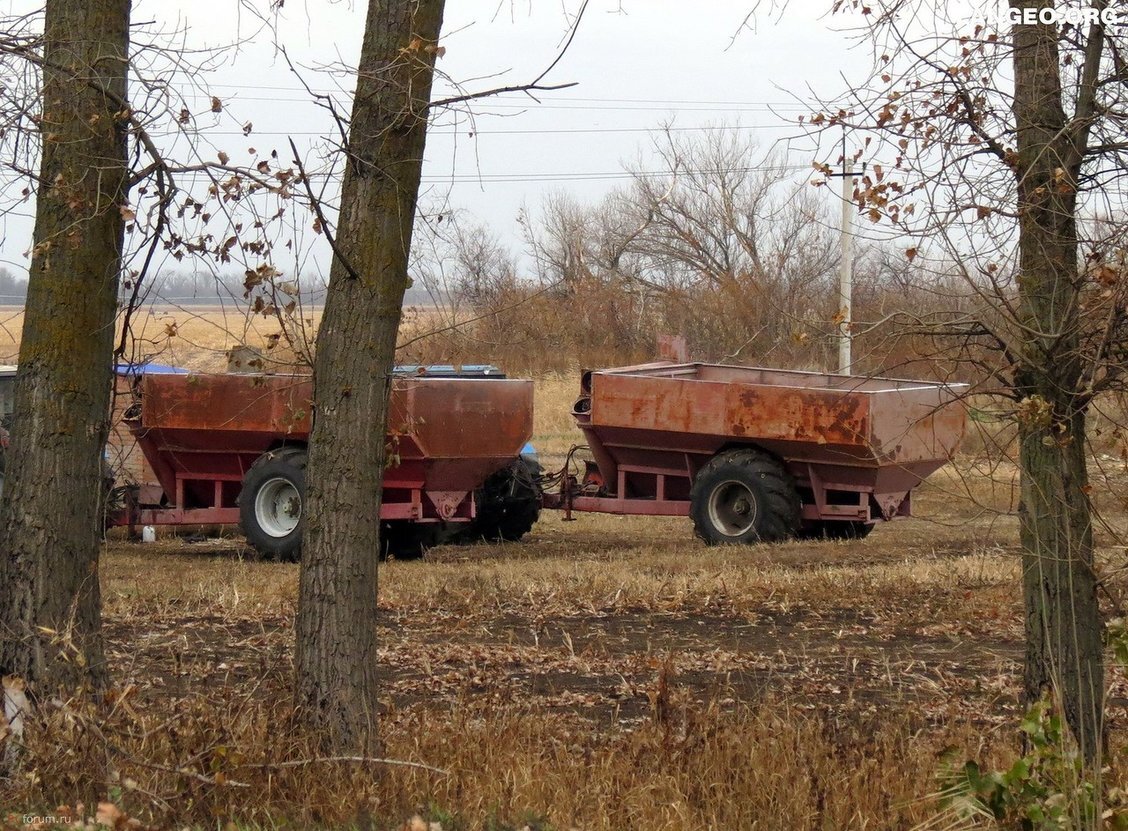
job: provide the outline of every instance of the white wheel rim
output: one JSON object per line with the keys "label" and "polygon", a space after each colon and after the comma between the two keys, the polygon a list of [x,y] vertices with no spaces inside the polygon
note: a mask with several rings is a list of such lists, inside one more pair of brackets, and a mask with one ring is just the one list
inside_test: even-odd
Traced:
{"label": "white wheel rim", "polygon": [[268,535],[275,538],[283,538],[292,533],[298,526],[302,513],[302,503],[301,496],[292,482],[283,477],[275,477],[264,483],[257,492],[254,503],[255,517],[260,528]]}
{"label": "white wheel rim", "polygon": [[707,507],[710,522],[714,529],[722,535],[735,538],[743,535],[755,526],[758,511],[755,495],[746,484],[738,480],[729,480],[716,485],[710,493]]}

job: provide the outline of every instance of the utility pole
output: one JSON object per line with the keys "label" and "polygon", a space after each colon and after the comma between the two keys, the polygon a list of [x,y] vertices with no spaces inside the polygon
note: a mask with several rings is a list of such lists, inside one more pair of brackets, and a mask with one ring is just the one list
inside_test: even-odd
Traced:
{"label": "utility pole", "polygon": [[853,197],[854,181],[853,172],[846,171],[846,158],[843,154],[842,189],[841,246],[839,301],[839,328],[838,373],[849,375],[852,363],[851,349],[852,343],[852,289],[853,267],[852,255],[853,245]]}
{"label": "utility pole", "polygon": [[831,178],[841,178],[842,183],[841,200],[841,257],[839,273],[840,278],[838,311],[835,316],[839,331],[838,350],[838,374],[849,374],[852,366],[852,330],[853,234],[853,194],[855,182],[853,169],[848,169],[849,161],[847,157],[844,130],[842,142],[842,172],[825,174]]}

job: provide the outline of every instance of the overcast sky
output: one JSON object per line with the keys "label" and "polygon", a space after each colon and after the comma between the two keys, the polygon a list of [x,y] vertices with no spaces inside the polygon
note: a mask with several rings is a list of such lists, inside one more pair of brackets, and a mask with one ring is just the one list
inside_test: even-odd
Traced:
{"label": "overcast sky", "polygon": [[[519,245],[516,216],[523,205],[535,210],[548,192],[561,191],[591,203],[623,180],[624,163],[648,169],[653,131],[669,122],[682,131],[736,124],[759,140],[763,153],[795,131],[784,122],[803,111],[795,103],[812,89],[831,97],[844,89],[843,74],[857,78],[870,63],[866,48],[852,47],[843,20],[826,16],[829,0],[791,0],[782,12],[762,11],[751,30],[740,30],[749,4],[732,0],[592,0],[572,45],[544,83],[577,83],[572,89],[540,95],[540,103],[515,94],[476,105],[474,123],[442,117],[429,135],[424,181],[432,197],[449,194],[450,204],[492,227],[506,240]],[[198,80],[226,102],[221,116],[210,116],[206,98],[189,99],[204,137],[203,155],[223,149],[236,161],[252,146],[260,156],[274,149],[288,159],[288,137],[310,154],[332,127],[323,111],[309,105],[300,82],[274,48],[272,37],[236,0],[135,0],[133,21],[158,21],[168,29],[182,29],[193,47],[217,46],[248,39]],[[579,0],[448,0],[439,70],[469,91],[532,80],[560,51]],[[317,70],[327,64],[354,65],[364,24],[364,3],[287,0],[278,22],[278,37],[309,83],[319,90],[353,84]],[[29,204],[3,223],[0,265],[24,271],[31,232]],[[813,160],[809,145],[790,146],[797,165]],[[0,0],[0,8],[18,11],[34,4]],[[450,82],[438,81],[435,96],[452,94]],[[239,125],[252,122],[252,134],[244,139]]]}

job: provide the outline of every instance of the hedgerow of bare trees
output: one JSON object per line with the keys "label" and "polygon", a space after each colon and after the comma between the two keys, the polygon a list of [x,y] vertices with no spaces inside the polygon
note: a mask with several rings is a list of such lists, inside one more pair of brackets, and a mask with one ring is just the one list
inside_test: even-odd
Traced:
{"label": "hedgerow of bare trees", "polygon": [[[429,287],[445,328],[426,339],[408,338],[406,355],[415,360],[447,360],[464,356],[494,360],[512,371],[572,368],[576,361],[588,366],[651,358],[657,334],[684,333],[694,357],[825,371],[834,365],[837,340],[839,237],[833,202],[810,184],[812,169],[759,147],[736,125],[684,135],[664,130],[655,141],[655,158],[646,169],[627,169],[628,183],[594,205],[559,192],[520,216],[524,239],[520,251],[504,245],[491,230],[459,216],[426,231],[414,271]],[[884,241],[864,240],[855,248],[856,355],[860,371],[939,372],[932,347],[909,336],[890,337],[889,328],[873,325],[906,308],[920,314],[953,304],[951,275],[922,281],[921,269]]]}

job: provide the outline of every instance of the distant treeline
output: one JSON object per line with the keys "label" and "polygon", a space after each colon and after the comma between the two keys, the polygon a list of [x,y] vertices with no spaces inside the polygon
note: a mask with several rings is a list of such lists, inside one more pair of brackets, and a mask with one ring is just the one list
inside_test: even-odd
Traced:
{"label": "distant treeline", "polygon": [[[149,278],[148,285],[143,287],[143,296],[147,302],[187,306],[200,305],[214,305],[219,302],[227,303],[243,301],[247,289],[244,275],[236,272],[221,274],[206,272],[170,272],[158,273]],[[325,289],[323,281],[319,279],[306,285],[300,284],[301,303],[308,305],[319,305],[324,301]],[[291,296],[280,297],[284,304]],[[123,289],[124,299],[128,297],[128,291]]]}
{"label": "distant treeline", "polygon": [[[142,288],[142,297],[146,303],[189,306],[207,306],[244,301],[244,276],[238,273],[218,274],[207,273],[163,272],[152,277]],[[26,276],[17,274],[6,268],[0,266],[0,305],[22,306],[26,299],[28,285]],[[319,278],[306,285],[300,285],[300,295],[304,306],[321,306],[325,296],[325,282]],[[425,288],[408,289],[405,301],[407,305],[424,306],[435,303]],[[121,299],[125,303],[131,295],[132,284],[122,284]]]}
{"label": "distant treeline", "polygon": [[25,277],[18,277],[6,268],[0,267],[0,305],[22,305],[26,299],[27,289],[27,282]]}
{"label": "distant treeline", "polygon": [[[229,302],[235,299],[242,300],[245,289],[242,276],[238,274],[216,275],[205,273],[164,272],[149,278],[142,286],[141,295],[145,301],[161,304],[190,305],[214,305],[219,301]],[[8,269],[0,267],[0,305],[22,305],[26,299],[28,285],[26,275],[16,275]],[[306,294],[303,288],[303,299],[315,304],[320,302],[325,290],[320,286]],[[123,303],[128,300],[132,292],[132,284],[124,281],[120,293]]]}
{"label": "distant treeline", "polygon": [[[178,305],[213,305],[219,302],[243,301],[247,290],[244,275],[237,273],[224,274],[171,272],[165,272],[156,276],[145,293],[148,302]],[[320,276],[297,283],[302,304],[306,306],[321,306],[325,297],[325,279]],[[407,290],[404,303],[409,306],[430,306],[436,302],[427,288],[417,286]],[[283,306],[293,297],[283,289],[293,287],[293,282],[279,280],[277,301],[279,306]],[[255,293],[261,293],[263,288],[261,284]],[[264,289],[269,293],[269,285]]]}

